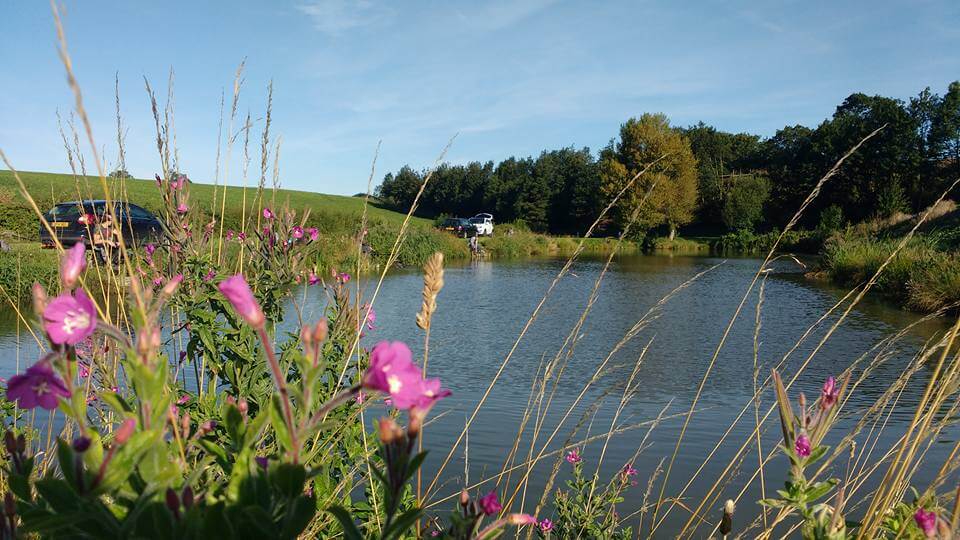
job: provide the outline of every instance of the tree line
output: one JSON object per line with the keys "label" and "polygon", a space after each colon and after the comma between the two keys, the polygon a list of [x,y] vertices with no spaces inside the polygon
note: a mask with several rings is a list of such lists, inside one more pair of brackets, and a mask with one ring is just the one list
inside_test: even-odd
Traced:
{"label": "tree line", "polygon": [[[616,138],[596,154],[586,147],[544,151],[537,157],[511,157],[498,163],[441,164],[434,172],[421,198],[418,214],[430,217],[443,215],[468,217],[480,212],[492,212],[498,222],[524,221],[532,230],[560,234],[583,234],[613,197],[623,191],[621,201],[601,225],[603,233],[617,234],[634,222],[634,232],[658,227],[670,237],[681,227],[692,224],[729,230],[762,230],[784,225],[827,170],[844,154],[875,129],[884,128],[850,157],[807,212],[801,226],[816,227],[821,220],[843,223],[893,215],[898,212],[918,212],[933,202],[960,174],[960,82],[952,82],[941,97],[928,88],[908,100],[854,93],[845,99],[830,117],[814,128],[798,125],[786,126],[767,139],[754,134],[726,132],[700,122],[688,127],[674,127],[664,114],[644,114],[623,123]],[[385,176],[375,194],[386,204],[403,210],[410,207],[428,172],[407,166]]]}

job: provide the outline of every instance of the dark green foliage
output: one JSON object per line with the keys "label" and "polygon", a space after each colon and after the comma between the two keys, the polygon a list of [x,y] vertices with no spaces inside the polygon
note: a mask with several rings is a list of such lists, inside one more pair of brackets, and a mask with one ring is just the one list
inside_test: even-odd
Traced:
{"label": "dark green foliage", "polygon": [[819,222],[816,231],[822,238],[826,238],[835,232],[841,230],[845,225],[845,221],[842,208],[838,205],[834,204],[826,208],[821,212]]}
{"label": "dark green foliage", "polygon": [[[931,204],[949,183],[960,177],[960,81],[951,84],[943,98],[927,89],[907,101],[855,92],[845,99],[830,117],[815,127],[786,126],[765,140],[753,134],[725,132],[702,122],[680,130],[697,160],[697,224],[724,225],[731,229],[758,228],[762,230],[781,227],[791,218],[823,175],[848,151],[876,128],[884,128],[847,159],[802,218],[801,227],[816,228],[822,210],[837,204],[845,218],[853,222],[905,212],[914,214]],[[443,165],[436,171],[424,194],[420,210],[427,217],[441,214],[465,216],[488,210],[501,223],[524,219],[533,231],[560,234],[582,234],[613,196],[600,189],[600,173],[615,177],[617,172],[606,170],[588,150],[568,148],[526,158],[512,157],[496,164]],[[388,173],[378,191],[384,200],[402,210],[408,208],[424,176],[405,166],[396,175]],[[739,185],[744,177],[751,188],[757,176],[769,179],[769,189],[754,192]],[[621,162],[629,171],[642,165],[625,159]],[[607,235],[616,230],[607,223]]]}
{"label": "dark green foliage", "polygon": [[[584,232],[599,214],[603,201],[598,192],[599,180],[596,160],[589,149],[564,148],[560,150],[546,151],[535,159],[511,157],[497,164],[474,162],[463,165],[442,164],[433,172],[420,200],[418,214],[433,216],[469,217],[482,212],[492,213],[499,224],[524,220],[533,231],[563,234],[576,234]],[[378,196],[397,210],[405,211],[410,207],[428,172],[416,172],[408,166],[395,173],[387,174],[377,190]]]}
{"label": "dark green foliage", "polygon": [[764,207],[770,194],[770,181],[765,177],[753,175],[741,175],[733,178],[729,189],[724,198],[722,210],[723,223],[729,228],[735,230],[752,230],[754,226],[762,221],[763,217]]}

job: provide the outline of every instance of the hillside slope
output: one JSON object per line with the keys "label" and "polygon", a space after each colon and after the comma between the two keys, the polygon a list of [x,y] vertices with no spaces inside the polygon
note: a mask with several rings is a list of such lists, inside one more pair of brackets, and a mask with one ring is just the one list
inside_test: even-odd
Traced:
{"label": "hillside slope", "polygon": [[[354,230],[363,210],[364,200],[360,198],[281,189],[274,194],[270,188],[264,194],[264,201],[274,201],[278,205],[288,204],[298,212],[311,211],[311,222],[337,232],[349,223]],[[43,211],[59,202],[88,198],[99,199],[104,197],[98,177],[74,177],[69,174],[30,172],[18,172],[29,192]],[[6,207],[25,207],[25,202],[21,196],[13,173],[7,170],[0,170],[0,203],[5,209],[0,216],[0,229],[29,234],[36,228],[36,222],[32,215],[28,216],[30,225],[27,229],[23,220],[9,212]],[[156,212],[161,204],[158,188],[153,180],[108,180],[115,197],[122,198]],[[242,213],[245,190],[247,213],[255,207],[256,183],[251,188],[227,187],[225,225],[237,227]],[[191,206],[202,208],[209,214],[213,203],[214,185],[194,183],[190,185]],[[399,227],[405,214],[372,205],[367,209],[370,219]],[[412,226],[430,226],[431,221],[420,218],[412,218]],[[223,192],[221,187],[218,192],[218,207]]]}

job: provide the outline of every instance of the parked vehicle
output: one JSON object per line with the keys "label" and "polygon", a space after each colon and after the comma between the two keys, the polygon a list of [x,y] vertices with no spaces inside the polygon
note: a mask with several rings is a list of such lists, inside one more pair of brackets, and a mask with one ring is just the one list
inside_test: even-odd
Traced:
{"label": "parked vehicle", "polygon": [[493,216],[488,213],[481,213],[468,220],[477,228],[477,234],[483,236],[491,236],[493,233],[494,224],[493,223]]}
{"label": "parked vehicle", "polygon": [[[107,202],[103,200],[86,200],[60,203],[46,213],[45,217],[59,240],[64,246],[69,247],[79,242],[83,242],[90,247],[94,247],[92,240],[98,232],[98,226],[107,214]],[[118,221],[115,225],[122,233],[126,246],[135,247],[159,240],[163,227],[159,219],[148,211],[134,204],[115,201],[115,215]],[[46,227],[40,224],[40,240],[43,247],[50,248],[55,246],[55,242]]]}
{"label": "parked vehicle", "polygon": [[440,229],[446,231],[454,233],[458,236],[466,237],[476,234],[477,227],[469,220],[461,218],[450,218],[443,221],[440,226]]}

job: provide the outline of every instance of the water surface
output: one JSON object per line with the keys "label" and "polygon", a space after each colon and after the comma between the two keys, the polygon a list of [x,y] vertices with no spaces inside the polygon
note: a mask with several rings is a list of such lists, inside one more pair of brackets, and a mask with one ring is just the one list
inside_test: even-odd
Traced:
{"label": "water surface", "polygon": [[[671,455],[684,418],[716,347],[761,261],[704,257],[627,255],[616,258],[600,287],[598,298],[583,328],[545,417],[537,448],[559,426],[549,450],[608,431],[624,388],[639,360],[636,379],[640,389],[619,415],[618,427],[647,423],[661,415],[671,416],[652,430],[643,426],[614,436],[604,450],[604,440],[576,446],[591,472],[604,452],[601,479],[609,478],[628,462],[640,472],[617,511],[636,527],[647,481]],[[454,392],[438,406],[425,436],[430,453],[424,475],[431,479],[498,371],[531,313],[564,263],[560,259],[482,262],[447,268],[431,335],[429,371]],[[469,445],[460,444],[443,474],[437,497],[456,494],[465,481],[472,483],[499,473],[514,441],[541,365],[556,355],[585,307],[604,261],[590,258],[577,263],[569,275],[560,281],[501,374],[469,430]],[[753,395],[754,343],[757,291],[747,300],[707,380],[666,487],[667,496],[677,495]],[[794,262],[779,262],[764,283],[757,367],[762,377],[845,292],[806,280]],[[852,313],[809,364],[791,394],[803,391],[812,398],[827,375],[838,373],[881,340],[919,319],[870,297]],[[376,301],[377,327],[364,338],[365,347],[384,339],[405,341],[421,356],[424,336],[414,323],[421,301],[422,276],[413,272],[398,272],[388,276]],[[937,320],[918,325],[898,344],[890,358],[852,398],[842,430],[899,374],[924,342],[946,329],[946,321]],[[752,407],[684,495],[684,504],[696,506],[754,428]],[[4,377],[36,358],[28,337],[17,340],[17,326],[7,324],[0,335]],[[923,372],[903,394],[876,451],[886,450],[908,421],[925,383]],[[609,370],[588,386],[599,365],[628,330],[672,290],[704,271],[704,275],[674,295],[633,339],[611,358]],[[728,476],[718,503],[707,506],[706,519],[715,520],[721,500],[738,495],[756,469],[757,455],[752,449]],[[559,455],[539,462],[525,492],[524,511],[532,510]],[[793,352],[783,372],[791,377],[836,317],[832,317]],[[934,444],[916,478],[916,484],[924,487],[947,453],[949,444]],[[738,524],[756,516],[760,485],[752,481],[739,505]],[[655,535],[664,538],[678,531],[690,514],[677,506],[669,512]],[[322,315],[325,294],[316,288],[309,290],[303,316],[309,321]],[[767,488],[782,487],[785,458],[778,457],[766,471]],[[767,451],[778,442],[779,429],[772,416],[761,440]],[[530,427],[521,438],[520,455],[529,452]],[[761,398],[761,415],[773,402],[767,392]],[[569,465],[561,463],[559,483],[569,478]],[[574,399],[586,386],[584,398],[573,408]],[[452,500],[437,508],[444,513],[453,506]],[[373,283],[362,283],[368,298]],[[642,526],[648,531],[649,515]]]}

